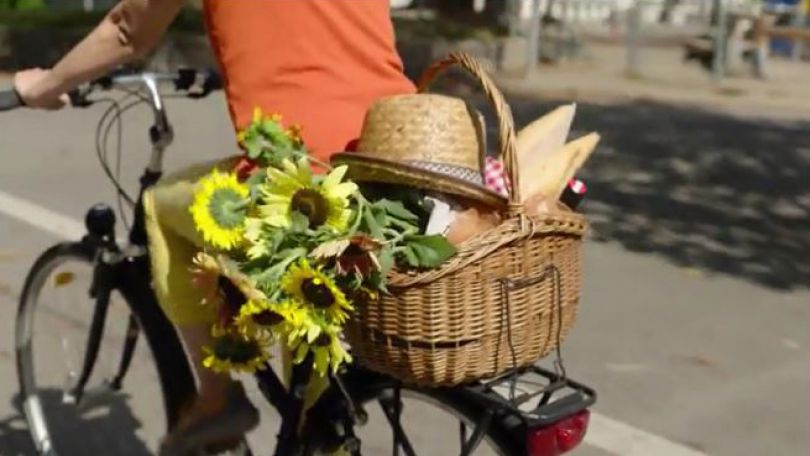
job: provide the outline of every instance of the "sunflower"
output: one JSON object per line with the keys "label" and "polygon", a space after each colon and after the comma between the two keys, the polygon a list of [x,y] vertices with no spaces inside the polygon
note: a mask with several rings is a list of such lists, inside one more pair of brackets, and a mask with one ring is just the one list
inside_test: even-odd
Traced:
{"label": "sunflower", "polygon": [[296,349],[294,361],[297,365],[306,359],[307,354],[311,351],[312,355],[314,371],[322,378],[330,368],[333,373],[336,373],[338,369],[343,363],[352,361],[351,357],[344,347],[339,337],[340,328],[333,325],[328,325],[323,328],[317,338],[310,342],[305,340],[300,342]]}
{"label": "sunflower", "polygon": [[265,300],[257,301],[251,300],[241,308],[239,315],[235,318],[235,324],[239,329],[241,333],[247,336],[260,333],[273,337],[287,335],[309,325],[309,315],[306,309],[295,301],[289,300],[273,303]]}
{"label": "sunflower", "polygon": [[300,125],[294,124],[287,128],[285,132],[290,139],[297,144],[303,144],[303,140],[302,133],[303,129]]}
{"label": "sunflower", "polygon": [[335,168],[320,182],[313,177],[307,158],[302,156],[296,164],[286,159],[282,161],[281,168],[268,168],[268,178],[262,189],[263,204],[260,208],[260,214],[267,225],[280,228],[289,228],[293,223],[293,213],[304,215],[310,229],[326,227],[335,232],[346,231],[353,212],[349,207],[349,197],[359,189],[353,182],[341,182],[347,170],[345,166]]}
{"label": "sunflower", "polygon": [[376,254],[382,247],[381,243],[367,235],[361,233],[352,237],[347,247],[339,254],[336,262],[338,274],[343,275],[354,273],[367,277],[371,272],[380,270],[381,266]]}
{"label": "sunflower", "polygon": [[201,304],[206,305],[217,305],[221,302],[218,282],[222,270],[216,258],[203,252],[198,252],[192,260],[192,265],[191,269],[193,286],[200,291],[203,297]]}
{"label": "sunflower", "polygon": [[204,240],[214,247],[229,250],[237,246],[242,242],[247,211],[249,189],[247,185],[240,183],[236,175],[231,173],[223,173],[215,169],[211,174],[200,180],[190,210],[197,229],[201,232]]}
{"label": "sunflower", "polygon": [[238,372],[253,373],[257,370],[264,370],[270,355],[267,348],[270,344],[269,339],[259,334],[248,337],[241,333],[235,328],[225,328],[216,324],[212,329],[213,345],[202,347],[206,356],[203,361],[203,366],[219,373]]}
{"label": "sunflower", "polygon": [[338,287],[333,280],[319,268],[312,268],[306,259],[301,259],[298,264],[293,264],[281,280],[282,289],[297,300],[312,307],[316,314],[320,314],[330,322],[337,323],[343,323],[348,317],[347,310],[352,312],[353,308],[342,291]]}
{"label": "sunflower", "polygon": [[193,264],[191,269],[193,276],[192,280],[195,287],[200,290],[203,297],[202,305],[217,305],[221,324],[228,324],[234,317],[240,313],[240,309],[249,301],[263,301],[267,299],[266,295],[256,287],[255,282],[250,277],[239,270],[239,266],[234,260],[221,254],[214,256],[204,252],[198,252],[192,260]]}

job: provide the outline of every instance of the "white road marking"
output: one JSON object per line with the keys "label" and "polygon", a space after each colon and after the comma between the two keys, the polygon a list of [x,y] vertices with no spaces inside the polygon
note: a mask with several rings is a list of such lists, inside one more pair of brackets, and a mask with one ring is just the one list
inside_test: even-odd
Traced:
{"label": "white road marking", "polygon": [[592,446],[620,456],[707,456],[707,454],[678,443],[673,442],[667,439],[597,413],[592,413],[589,427],[584,442]]}
{"label": "white road marking", "polygon": [[55,235],[61,238],[79,240],[86,231],[83,224],[73,219],[33,203],[4,192],[0,190],[0,212],[10,217],[27,223],[39,229]]}
{"label": "white road marking", "polygon": [[[627,424],[597,413],[592,413],[589,428],[585,438],[586,444],[618,456],[707,456],[706,454]],[[8,216],[65,239],[79,239],[85,232],[84,225],[76,220],[10,194],[0,191],[0,212]]]}

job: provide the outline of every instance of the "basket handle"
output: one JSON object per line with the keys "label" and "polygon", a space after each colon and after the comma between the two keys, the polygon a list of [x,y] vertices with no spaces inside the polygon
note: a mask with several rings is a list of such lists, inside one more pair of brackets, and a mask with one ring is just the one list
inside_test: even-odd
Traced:
{"label": "basket handle", "polygon": [[481,85],[496,113],[499,123],[499,143],[501,159],[504,161],[505,169],[510,181],[511,190],[509,196],[509,213],[523,213],[523,208],[521,201],[516,149],[516,138],[512,113],[501,92],[478,60],[466,53],[454,52],[445,59],[435,63],[425,71],[420,79],[418,86],[420,92],[425,92],[431,83],[435,80],[439,73],[452,66],[457,65],[463,68],[473,75]]}

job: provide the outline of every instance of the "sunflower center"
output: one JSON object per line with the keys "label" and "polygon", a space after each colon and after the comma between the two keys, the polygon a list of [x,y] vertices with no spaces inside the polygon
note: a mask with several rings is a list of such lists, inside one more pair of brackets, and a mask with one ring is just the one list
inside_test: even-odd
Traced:
{"label": "sunflower center", "polygon": [[273,326],[283,322],[285,317],[273,311],[269,310],[265,310],[253,316],[253,320],[258,324],[262,326]]}
{"label": "sunflower center", "polygon": [[261,354],[261,349],[256,341],[246,340],[240,338],[229,336],[224,336],[216,340],[212,351],[216,358],[229,361],[233,363],[244,364],[260,356]]}
{"label": "sunflower center", "polygon": [[323,347],[329,346],[331,343],[331,337],[327,334],[322,332],[316,339],[313,344],[316,346]]}
{"label": "sunflower center", "polygon": [[325,285],[321,279],[315,278],[304,279],[301,285],[301,291],[305,298],[317,308],[327,308],[331,306],[335,303],[335,297],[330,288]]}
{"label": "sunflower center", "polygon": [[223,229],[234,229],[242,226],[246,215],[244,199],[238,192],[230,188],[218,188],[211,196],[208,206],[209,212],[212,218],[219,227]]}
{"label": "sunflower center", "polygon": [[356,243],[352,242],[344,251],[342,254],[349,257],[355,257],[367,254],[366,250]]}
{"label": "sunflower center", "polygon": [[218,285],[227,306],[232,310],[237,311],[246,303],[247,299],[245,295],[231,280],[224,276],[219,276],[218,281]]}
{"label": "sunflower center", "polygon": [[299,189],[293,196],[291,202],[291,209],[300,213],[308,219],[310,228],[317,228],[325,223],[329,214],[329,203],[320,192],[312,189]]}

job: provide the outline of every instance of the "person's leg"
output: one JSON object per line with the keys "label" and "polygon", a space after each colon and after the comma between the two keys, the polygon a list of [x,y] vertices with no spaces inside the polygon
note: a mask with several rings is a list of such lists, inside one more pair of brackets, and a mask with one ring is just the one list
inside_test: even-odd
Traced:
{"label": "person's leg", "polygon": [[186,422],[190,424],[204,417],[214,415],[225,408],[229,392],[233,386],[233,381],[230,375],[217,373],[212,370],[204,368],[202,363],[205,356],[202,347],[211,345],[210,324],[197,324],[195,325],[183,325],[178,327],[179,334],[184,344],[189,360],[193,367],[198,383],[198,390],[196,399],[183,417],[184,422],[179,424],[181,429]]}
{"label": "person's leg", "polygon": [[216,374],[202,367],[202,348],[211,342],[211,325],[217,320],[216,302],[205,302],[206,292],[193,284],[194,278],[191,268],[193,258],[199,249],[190,241],[176,232],[174,227],[168,228],[166,223],[176,216],[185,199],[184,194],[189,192],[191,184],[169,182],[147,192],[144,196],[144,204],[152,267],[152,285],[160,304],[167,316],[177,328],[198,383],[198,395],[209,395],[212,402],[218,402],[219,396],[223,397],[230,380],[227,375]]}
{"label": "person's leg", "polygon": [[[198,253],[202,245],[188,210],[192,200],[196,180],[212,168],[212,164],[198,166],[164,180],[159,186],[152,189],[144,195],[144,205],[152,266],[152,286],[167,317],[176,325],[198,383],[198,393],[193,403],[184,410],[176,432],[168,439],[187,430],[203,429],[206,433],[230,437],[222,432],[233,431],[237,436],[253,427],[258,419],[257,412],[245,397],[242,389],[226,374],[217,374],[203,366],[203,347],[212,345],[211,326],[217,319],[218,302],[206,298],[212,295],[204,284],[197,282],[192,269],[194,256]],[[218,416],[224,414],[230,423],[217,423]],[[195,435],[193,441],[200,442],[200,435]],[[216,287],[216,283],[210,283],[209,287]]]}

